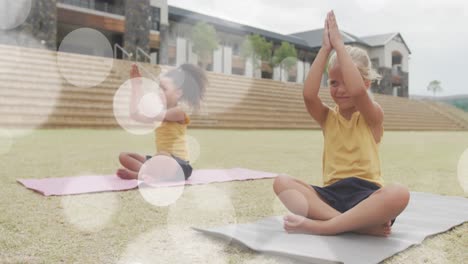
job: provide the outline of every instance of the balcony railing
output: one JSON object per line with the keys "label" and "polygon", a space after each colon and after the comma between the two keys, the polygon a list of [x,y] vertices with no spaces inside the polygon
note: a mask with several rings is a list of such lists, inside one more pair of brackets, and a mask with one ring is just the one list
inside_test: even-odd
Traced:
{"label": "balcony railing", "polygon": [[119,6],[114,4],[103,1],[89,0],[58,0],[59,3],[61,3],[89,9],[118,15],[125,15],[125,11],[123,6]]}

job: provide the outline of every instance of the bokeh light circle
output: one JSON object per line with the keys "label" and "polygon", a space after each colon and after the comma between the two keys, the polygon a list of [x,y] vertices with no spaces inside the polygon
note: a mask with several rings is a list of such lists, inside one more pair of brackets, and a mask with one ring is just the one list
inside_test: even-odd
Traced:
{"label": "bokeh light circle", "polygon": [[56,104],[61,92],[62,78],[58,70],[56,63],[56,53],[50,51],[31,34],[13,30],[11,31],[2,32],[2,43],[7,44],[0,50],[2,57],[0,64],[0,105],[6,110],[2,110],[4,114],[8,114],[2,121],[10,130],[10,134],[14,138],[28,135],[49,121],[50,116],[56,108]]}
{"label": "bokeh light circle", "polygon": [[127,247],[117,263],[120,264],[138,264],[169,263],[208,263],[219,264],[227,263],[228,253],[221,250],[216,245],[210,238],[202,234],[193,232],[189,240],[175,241],[168,239],[169,235],[169,231],[164,228],[157,228],[144,233],[130,243]]}
{"label": "bokeh light circle", "polygon": [[[224,75],[210,79],[210,85],[206,92],[204,110],[209,109],[209,114],[223,114],[232,115],[233,109],[244,109],[242,103],[249,98],[264,96],[261,91],[254,91],[253,87],[256,85],[256,80],[250,77]],[[233,85],[237,89],[232,89]],[[238,78],[241,78],[240,82]]]}
{"label": "bokeh light circle", "polygon": [[138,176],[139,182],[139,191],[143,198],[149,203],[155,206],[162,207],[168,206],[176,202],[183,193],[185,186],[185,178],[184,173],[181,167],[174,158],[164,155],[157,155],[144,163],[140,169]]}
{"label": "bokeh light circle", "polygon": [[[135,78],[126,81],[125,83],[120,86],[114,95],[113,104],[113,108],[114,116],[120,126],[128,132],[137,135],[142,135],[151,133],[162,124],[161,120],[163,120],[166,109],[166,101],[158,83],[148,78]],[[130,116],[130,108],[132,83],[139,86],[141,88],[142,96],[136,106],[140,113],[141,114],[149,118],[157,116],[154,122],[142,122],[135,119]]]}
{"label": "bokeh light circle", "polygon": [[[119,206],[119,200],[115,192],[109,192],[107,193],[90,194],[80,195],[75,195],[63,196],[61,199],[61,205],[63,209],[63,213],[68,221],[68,222],[81,231],[86,232],[97,232],[105,228],[117,211]],[[65,188],[70,188],[77,183],[72,180]]]}
{"label": "bokeh light circle", "polygon": [[[87,88],[96,86],[104,82],[109,75],[113,67],[113,49],[108,39],[100,32],[94,29],[88,28],[80,28],[69,33],[62,41],[59,48],[59,52],[57,58],[57,63],[63,77],[72,85],[82,88]],[[79,60],[82,63],[73,63],[70,59]]]}
{"label": "bokeh light circle", "polygon": [[29,15],[31,11],[32,4],[32,0],[2,0],[0,3],[0,30],[10,30],[15,28],[21,25],[25,22]]}
{"label": "bokeh light circle", "polygon": [[[196,186],[187,189],[183,196],[174,204],[169,208],[169,212],[167,218],[167,228],[173,241],[178,244],[178,249],[182,252],[192,247],[197,247],[199,241],[204,241],[192,228],[208,228],[216,226],[232,225],[237,223],[237,215],[229,194],[223,189],[208,185],[202,186]],[[205,250],[213,250],[221,252],[229,245],[229,239],[223,239],[223,241],[218,241]],[[185,241],[185,243],[180,243],[180,241]]]}
{"label": "bokeh light circle", "polygon": [[[141,99],[138,105],[138,108],[141,114],[149,118],[154,118],[164,111],[164,106],[162,102],[160,102],[161,96],[153,92],[149,93],[145,94]],[[159,102],[157,103],[155,105],[155,102]]]}

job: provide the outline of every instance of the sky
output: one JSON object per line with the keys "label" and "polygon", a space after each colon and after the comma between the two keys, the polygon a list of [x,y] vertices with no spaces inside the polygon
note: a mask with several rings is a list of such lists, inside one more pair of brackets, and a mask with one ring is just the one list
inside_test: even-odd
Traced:
{"label": "sky", "polygon": [[289,34],[297,32],[322,28],[327,11],[334,9],[341,30],[359,36],[363,36],[396,32],[401,33],[412,53],[409,61],[410,95],[433,95],[426,89],[431,80],[440,80],[443,90],[441,96],[464,94],[468,94],[467,82],[464,78],[468,75],[468,1],[462,0],[312,0],[256,0],[242,1],[220,0],[168,0],[169,5],[175,6],[283,34]]}

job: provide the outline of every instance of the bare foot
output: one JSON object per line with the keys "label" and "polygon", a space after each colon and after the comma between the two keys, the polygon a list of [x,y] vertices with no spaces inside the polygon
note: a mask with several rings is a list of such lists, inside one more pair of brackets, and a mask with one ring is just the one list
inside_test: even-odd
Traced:
{"label": "bare foot", "polygon": [[116,173],[118,177],[122,178],[120,179],[130,180],[134,179],[138,179],[138,174],[137,174],[134,172],[130,172],[129,170],[122,168],[120,169],[118,169]]}
{"label": "bare foot", "polygon": [[391,233],[391,221],[388,221],[388,222],[384,224],[366,228],[355,231],[356,233],[374,236],[388,237]]}
{"label": "bare foot", "polygon": [[325,234],[324,229],[324,221],[316,220],[312,220],[302,216],[296,215],[289,215],[284,217],[284,228],[286,232],[291,233],[296,233],[311,234],[318,235]]}

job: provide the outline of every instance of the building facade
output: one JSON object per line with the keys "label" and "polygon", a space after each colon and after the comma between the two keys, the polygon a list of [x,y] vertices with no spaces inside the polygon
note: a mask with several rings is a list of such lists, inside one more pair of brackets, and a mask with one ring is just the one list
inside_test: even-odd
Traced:
{"label": "building facade", "polygon": [[[186,62],[200,64],[200,59],[194,51],[191,36],[194,25],[199,22],[205,22],[215,28],[219,44],[206,63],[207,69],[219,73],[243,75],[254,78],[265,78],[288,82],[303,83],[321,44],[322,29],[285,35],[233,22],[168,5],[166,0],[35,0],[30,14],[26,22],[15,31],[31,34],[40,41],[45,48],[57,50],[62,40],[73,30],[85,27],[98,30],[107,38],[116,52],[118,58],[128,58],[160,64],[177,66]],[[373,84],[372,88],[374,92],[404,97],[408,96],[409,57],[411,53],[400,33],[394,33],[375,36],[357,37],[345,32],[341,33],[346,44],[364,48],[368,52],[374,66],[383,77],[382,82]],[[241,47],[246,38],[254,33],[273,43],[273,49],[278,48],[283,41],[295,46],[297,56],[295,65],[288,71],[269,62],[254,62],[241,56]]]}

